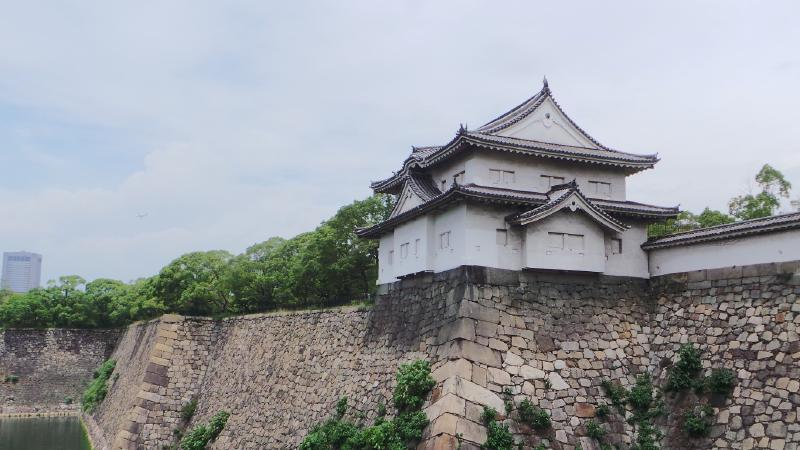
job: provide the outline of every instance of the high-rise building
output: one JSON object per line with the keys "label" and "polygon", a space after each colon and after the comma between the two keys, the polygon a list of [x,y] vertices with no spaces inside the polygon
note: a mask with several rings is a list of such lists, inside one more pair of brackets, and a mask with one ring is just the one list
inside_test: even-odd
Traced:
{"label": "high-rise building", "polygon": [[26,292],[32,289],[40,287],[42,256],[35,253],[20,251],[22,252],[3,252],[2,280],[2,287],[18,293]]}

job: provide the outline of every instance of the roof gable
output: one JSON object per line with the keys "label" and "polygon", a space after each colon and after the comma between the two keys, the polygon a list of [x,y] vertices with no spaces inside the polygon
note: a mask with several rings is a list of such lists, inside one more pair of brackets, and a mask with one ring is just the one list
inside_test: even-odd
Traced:
{"label": "roof gable", "polygon": [[511,137],[535,141],[590,148],[601,148],[583,134],[578,128],[574,127],[566,117],[555,104],[549,96],[537,108],[528,115],[512,125],[493,134],[500,136]]}
{"label": "roof gable", "polygon": [[509,220],[512,223],[524,226],[544,219],[562,210],[568,210],[574,212],[580,211],[584,213],[601,226],[612,231],[619,232],[626,230],[628,226],[613,218],[597,207],[587,198],[583,195],[577,187],[577,183],[573,182],[556,186],[548,193],[550,200],[543,205],[515,216]]}
{"label": "roof gable", "polygon": [[598,149],[607,149],[584,131],[568,117],[555,100],[545,78],[543,87],[540,92],[513,109],[484,125],[475,131],[487,134],[565,145]]}

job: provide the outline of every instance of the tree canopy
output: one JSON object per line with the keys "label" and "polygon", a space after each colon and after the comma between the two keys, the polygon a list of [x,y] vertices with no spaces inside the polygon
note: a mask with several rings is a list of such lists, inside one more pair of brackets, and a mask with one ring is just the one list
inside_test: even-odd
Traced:
{"label": "tree canopy", "polygon": [[755,176],[755,180],[760,189],[759,193],[736,196],[729,201],[729,214],[706,207],[700,214],[694,214],[688,211],[683,211],[674,219],[670,219],[665,222],[651,225],[648,230],[649,236],[654,237],[680,232],[732,223],[738,220],[747,220],[775,215],[780,205],[781,198],[788,198],[791,190],[791,183],[787,181],[782,173],[766,163]]}
{"label": "tree canopy", "polygon": [[332,217],[313,230],[288,239],[274,237],[251,246],[238,256],[223,250],[200,251],[184,254],[166,265],[157,275],[129,283],[108,279],[99,279],[89,282],[78,276],[64,276],[42,288],[23,294],[0,291],[0,325],[7,327],[64,327],[93,328],[116,327],[169,312],[191,315],[222,315],[261,312],[279,308],[320,307],[339,305],[368,298],[374,293],[377,274],[377,242],[361,239],[354,234],[357,228],[372,225],[386,219],[392,208],[391,197],[376,195],[343,207]]}

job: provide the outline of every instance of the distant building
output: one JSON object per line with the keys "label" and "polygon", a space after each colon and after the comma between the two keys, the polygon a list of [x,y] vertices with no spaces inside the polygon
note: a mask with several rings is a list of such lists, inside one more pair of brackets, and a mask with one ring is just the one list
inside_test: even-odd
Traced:
{"label": "distant building", "polygon": [[2,280],[2,287],[11,291],[21,293],[40,287],[42,256],[36,253],[24,252],[3,252]]}

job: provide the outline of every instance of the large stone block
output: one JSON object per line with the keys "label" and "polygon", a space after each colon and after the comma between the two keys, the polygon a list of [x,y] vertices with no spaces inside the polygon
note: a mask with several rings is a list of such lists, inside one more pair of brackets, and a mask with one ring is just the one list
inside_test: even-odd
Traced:
{"label": "large stone block", "polygon": [[443,395],[452,394],[471,402],[481,405],[491,407],[499,411],[503,411],[505,405],[502,399],[495,393],[468,380],[463,379],[459,377],[454,377],[445,381],[442,387],[442,391]]}
{"label": "large stone block", "polygon": [[457,359],[448,361],[432,372],[432,377],[438,382],[442,382],[451,377],[456,376],[466,379],[471,379],[472,375],[472,363],[464,359]]}
{"label": "large stone block", "polygon": [[491,367],[501,367],[501,361],[500,352],[474,342],[464,340],[455,341],[450,348],[450,358],[461,358],[484,364]]}
{"label": "large stone block", "polygon": [[497,308],[489,308],[472,301],[464,300],[461,304],[459,312],[459,316],[480,320],[491,323],[499,324],[500,312]]}

